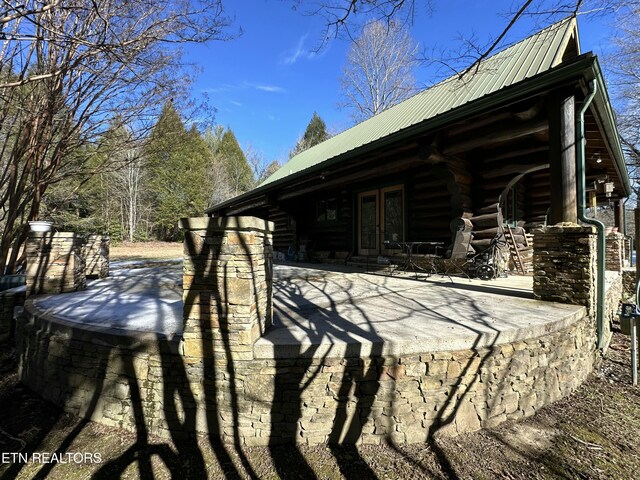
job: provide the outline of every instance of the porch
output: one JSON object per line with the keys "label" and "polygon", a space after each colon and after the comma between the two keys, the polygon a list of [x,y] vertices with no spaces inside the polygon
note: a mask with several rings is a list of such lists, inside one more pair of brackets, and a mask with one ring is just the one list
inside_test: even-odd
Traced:
{"label": "porch", "polygon": [[[423,442],[438,429],[457,434],[533,414],[539,408],[573,391],[591,371],[594,357],[594,324],[583,307],[532,300],[530,276],[485,281],[433,276],[425,280],[358,273],[341,266],[323,270],[313,266],[275,265],[273,288],[274,325],[256,340],[245,343],[243,332],[225,330],[200,333],[203,338],[189,341],[183,324],[182,267],[172,266],[113,271],[109,278],[90,282],[86,291],[34,297],[26,305],[26,314],[17,327],[17,342],[21,357],[21,377],[28,386],[67,411],[106,424],[134,431],[142,421],[152,433],[165,437],[179,431],[210,433],[212,416],[222,422],[214,434],[226,441],[255,446],[280,443],[380,443],[390,438],[399,443]],[[145,382],[137,397],[127,394],[138,382]],[[191,418],[176,424],[176,408]]]}
{"label": "porch", "polygon": [[[456,276],[450,278],[438,274],[416,280],[410,272],[390,275],[366,273],[348,266],[303,264],[275,264],[274,268],[273,297],[274,325],[253,346],[255,358],[293,358],[301,356],[336,357],[409,354],[418,352],[480,348],[535,337],[539,333],[562,328],[584,314],[584,307],[533,300],[531,276],[513,276],[487,281]],[[86,290],[59,295],[44,295],[32,298],[33,313],[58,324],[59,328],[81,329],[93,334],[181,338],[183,325],[182,265],[127,269],[127,265],[113,269],[109,278],[89,282]]]}

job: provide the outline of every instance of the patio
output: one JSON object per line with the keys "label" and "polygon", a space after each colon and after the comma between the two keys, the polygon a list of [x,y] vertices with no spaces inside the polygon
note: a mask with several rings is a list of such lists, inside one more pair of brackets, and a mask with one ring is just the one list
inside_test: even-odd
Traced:
{"label": "patio", "polygon": [[[194,257],[169,265],[134,268],[112,265],[110,278],[89,282],[85,291],[32,297],[25,305],[25,314],[15,329],[21,360],[21,377],[28,386],[68,412],[131,431],[145,424],[154,435],[170,436],[177,432],[213,434],[226,443],[261,445],[280,443],[380,443],[390,438],[399,443],[421,442],[447,424],[449,433],[463,433],[535,413],[537,409],[573,391],[592,370],[594,325],[583,307],[532,300],[531,277],[514,277],[485,281],[435,275],[418,281],[412,273],[389,276],[356,272],[343,267],[322,268],[317,265],[273,265],[273,299],[274,325],[261,334],[257,327],[243,330],[247,318],[255,318],[251,308],[233,302],[260,302],[265,284],[255,283],[250,297],[239,296],[238,284],[251,284],[251,280],[223,276],[231,304],[222,304],[227,317],[215,313],[210,295],[216,281]],[[195,264],[204,275],[196,281],[189,273]],[[186,322],[183,318],[183,297],[191,304]],[[186,418],[177,422],[176,411]]]}
{"label": "patio", "polygon": [[[564,328],[584,315],[584,307],[533,300],[531,276],[510,276],[489,281],[436,275],[415,280],[413,274],[379,275],[359,272],[349,268],[334,265],[329,268],[310,264],[283,264],[274,266],[274,326],[253,345],[255,358],[295,358],[300,356],[345,357],[355,352],[359,355],[406,355],[419,352],[479,348],[531,338]],[[86,290],[72,293],[34,297],[34,306],[39,312],[64,324],[80,324],[83,329],[133,336],[148,333],[171,337],[182,332],[182,265],[128,269],[126,264],[113,267],[110,278],[89,282]]]}

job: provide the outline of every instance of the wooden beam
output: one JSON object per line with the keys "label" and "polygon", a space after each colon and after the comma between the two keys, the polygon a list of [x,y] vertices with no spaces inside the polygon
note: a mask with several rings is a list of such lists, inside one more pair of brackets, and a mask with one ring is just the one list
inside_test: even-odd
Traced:
{"label": "wooden beam", "polygon": [[549,224],[564,222],[577,223],[577,198],[576,165],[575,110],[575,98],[572,91],[553,95],[550,100],[549,124],[550,142],[549,158],[551,178],[551,211],[549,217]]}
{"label": "wooden beam", "polygon": [[450,155],[465,152],[477,148],[497,143],[513,140],[539,132],[546,130],[548,127],[547,119],[543,119],[514,125],[509,125],[505,124],[488,129],[479,130],[472,136],[465,136],[465,138],[450,138],[447,140],[448,146],[442,150],[444,155]]}
{"label": "wooden beam", "polygon": [[537,146],[523,149],[513,150],[512,149],[506,152],[500,154],[494,155],[489,155],[482,161],[486,164],[498,161],[502,161],[507,159],[511,159],[521,157],[529,156],[537,154],[546,158],[547,154],[549,148],[547,144]]}
{"label": "wooden beam", "polygon": [[383,163],[373,167],[368,167],[365,169],[359,169],[355,172],[347,173],[332,172],[328,174],[326,179],[322,180],[318,177],[306,181],[307,186],[297,185],[288,191],[284,191],[276,198],[280,201],[300,196],[304,194],[335,187],[353,180],[363,180],[368,179],[388,173],[389,171],[398,172],[421,164],[420,160],[416,157],[407,158],[401,161],[389,163]]}
{"label": "wooden beam", "polygon": [[539,162],[527,164],[507,164],[500,168],[493,169],[486,172],[481,177],[487,179],[502,177],[503,176],[511,176],[515,174],[520,174],[531,170],[537,167],[544,167],[548,164],[546,158],[544,158]]}
{"label": "wooden beam", "polygon": [[542,108],[542,102],[538,101],[529,107],[519,111],[513,111],[513,106],[508,110],[504,110],[500,112],[493,112],[480,118],[476,118],[466,122],[455,125],[447,130],[447,135],[453,137],[461,135],[480,128],[490,126],[504,120],[528,121],[534,119],[540,112]]}
{"label": "wooden beam", "polygon": [[617,227],[619,232],[624,232],[623,223],[624,215],[623,211],[624,207],[622,200],[615,200],[614,205],[615,227]]}

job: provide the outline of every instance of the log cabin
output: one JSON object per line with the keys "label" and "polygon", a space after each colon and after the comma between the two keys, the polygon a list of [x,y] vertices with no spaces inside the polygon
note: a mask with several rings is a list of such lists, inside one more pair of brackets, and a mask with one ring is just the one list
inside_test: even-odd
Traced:
{"label": "log cabin", "polygon": [[[463,76],[454,75],[395,106],[293,157],[257,188],[206,210],[209,216],[252,215],[275,221],[274,249],[286,252],[301,245],[332,255],[376,256],[392,254],[390,244],[405,241],[437,241],[449,245],[447,257],[482,250],[508,225],[513,228],[513,238],[519,245],[526,244],[525,233],[537,225],[576,222],[578,209],[576,159],[584,159],[585,183],[589,206],[612,204],[620,213],[623,199],[632,193],[613,112],[597,57],[590,53],[581,53],[576,18],[567,18],[482,61],[477,68]],[[580,110],[588,96],[590,102],[582,118]]]}

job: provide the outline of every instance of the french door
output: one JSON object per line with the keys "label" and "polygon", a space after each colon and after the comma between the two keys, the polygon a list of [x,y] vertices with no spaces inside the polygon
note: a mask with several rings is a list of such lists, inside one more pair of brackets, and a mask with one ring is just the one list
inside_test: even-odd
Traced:
{"label": "french door", "polygon": [[358,193],[357,211],[358,249],[358,255],[375,255],[389,252],[385,247],[385,242],[404,242],[404,188],[400,185]]}

